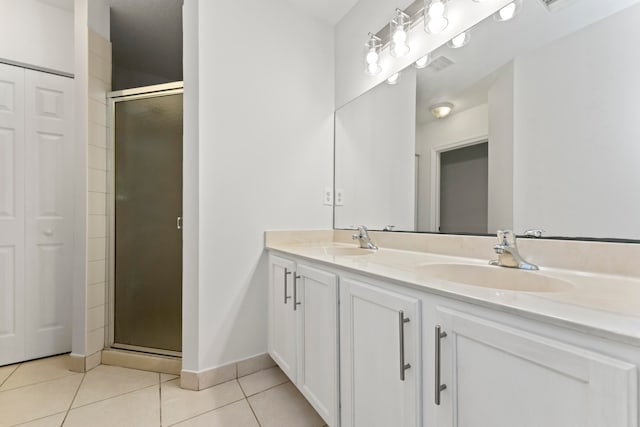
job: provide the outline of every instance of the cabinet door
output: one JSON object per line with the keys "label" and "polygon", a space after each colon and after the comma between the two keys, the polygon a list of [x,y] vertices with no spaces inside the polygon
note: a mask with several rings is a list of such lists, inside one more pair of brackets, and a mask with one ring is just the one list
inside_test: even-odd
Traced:
{"label": "cabinet door", "polygon": [[339,403],[338,376],[338,349],[337,310],[338,306],[337,285],[337,275],[303,265],[298,265],[295,284],[297,291],[293,294],[297,297],[298,327],[298,366],[297,385],[302,393],[325,421],[332,427],[338,426],[338,407]]}
{"label": "cabinet door", "polygon": [[415,427],[421,424],[420,385],[421,372],[420,315],[420,302],[416,299],[351,279],[340,279],[340,325],[341,345],[340,354],[341,362],[340,369],[342,412],[341,416],[342,426],[355,427]]}
{"label": "cabinet door", "polygon": [[25,70],[26,88],[26,175],[26,255],[25,296],[27,311],[25,319],[26,336],[25,347],[27,358],[36,358],[71,351],[72,248],[73,181],[72,176],[73,146],[72,123],[72,79],[30,70]]}
{"label": "cabinet door", "polygon": [[294,382],[296,381],[296,315],[293,302],[293,283],[295,271],[295,263],[291,261],[272,255],[269,259],[269,267],[268,318],[268,349],[271,356],[285,374]]}
{"label": "cabinet door", "polygon": [[556,341],[470,315],[439,307],[436,319],[447,336],[441,339],[442,382],[448,387],[441,393],[441,405],[437,407],[438,426],[475,427],[600,427],[604,426],[637,427],[637,372],[633,365]]}
{"label": "cabinet door", "polygon": [[16,67],[0,64],[0,366],[24,360],[24,273],[25,269],[24,246],[24,204],[25,200],[24,181],[25,174],[24,111],[24,70]]}

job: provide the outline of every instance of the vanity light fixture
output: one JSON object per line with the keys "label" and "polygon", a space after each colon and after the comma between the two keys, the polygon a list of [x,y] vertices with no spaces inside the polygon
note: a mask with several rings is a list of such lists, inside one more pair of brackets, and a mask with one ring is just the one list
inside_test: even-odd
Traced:
{"label": "vanity light fixture", "polygon": [[393,85],[397,84],[400,78],[400,73],[398,72],[390,76],[386,81],[389,85]]}
{"label": "vanity light fixture", "polygon": [[500,22],[507,21],[513,18],[520,10],[522,4],[521,0],[516,0],[505,6],[493,15],[495,19]]}
{"label": "vanity light fixture", "polygon": [[435,104],[430,107],[430,110],[433,116],[438,119],[442,119],[446,117],[451,113],[454,106],[452,103],[446,102]]}
{"label": "vanity light fixture", "polygon": [[410,49],[408,42],[408,34],[410,29],[411,17],[402,10],[397,8],[395,17],[390,21],[390,54],[395,57],[400,57],[409,53]]}
{"label": "vanity light fixture", "polygon": [[415,68],[420,69],[422,69],[426,67],[430,62],[430,54],[427,54],[419,59],[413,64]]}
{"label": "vanity light fixture", "polygon": [[446,11],[445,0],[425,0],[424,15],[425,32],[432,34],[436,34],[440,33],[446,29],[449,23],[446,17]]}
{"label": "vanity light fixture", "polygon": [[375,35],[369,32],[369,39],[365,46],[366,46],[366,73],[373,76],[379,74],[382,70],[379,62],[382,45],[381,39]]}
{"label": "vanity light fixture", "polygon": [[452,48],[460,48],[468,44],[470,40],[470,31],[466,31],[462,33],[461,33],[453,38],[448,42],[448,46]]}

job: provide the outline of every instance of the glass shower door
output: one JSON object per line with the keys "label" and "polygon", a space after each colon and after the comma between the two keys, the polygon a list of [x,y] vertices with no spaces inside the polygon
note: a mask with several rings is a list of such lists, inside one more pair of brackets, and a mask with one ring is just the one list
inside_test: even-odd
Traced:
{"label": "glass shower door", "polygon": [[127,348],[169,354],[181,352],[182,288],[182,237],[180,220],[182,205],[182,93],[124,97],[114,102],[115,114],[115,232],[114,283],[114,347]]}

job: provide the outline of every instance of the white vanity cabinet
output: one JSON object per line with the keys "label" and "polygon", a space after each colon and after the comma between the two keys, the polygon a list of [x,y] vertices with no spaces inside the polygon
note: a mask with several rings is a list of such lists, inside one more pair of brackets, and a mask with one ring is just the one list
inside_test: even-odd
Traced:
{"label": "white vanity cabinet", "polygon": [[363,281],[340,277],[340,327],[341,343],[340,350],[342,427],[416,427],[421,425],[421,316],[419,299],[396,292],[385,287],[379,287]]}
{"label": "white vanity cabinet", "polygon": [[[638,427],[637,384],[638,379],[635,365],[553,339],[523,330],[506,323],[497,322],[454,309],[438,306],[435,315],[436,323],[429,335],[432,341],[434,368],[432,387],[433,401],[425,403],[433,409],[436,427],[572,427]],[[440,404],[435,404],[439,392]]]}
{"label": "white vanity cabinet", "polygon": [[288,376],[314,408],[331,427],[337,427],[339,422],[338,337],[338,280],[336,274],[270,254],[269,261],[270,278],[268,295],[269,307],[268,350],[273,359]]}

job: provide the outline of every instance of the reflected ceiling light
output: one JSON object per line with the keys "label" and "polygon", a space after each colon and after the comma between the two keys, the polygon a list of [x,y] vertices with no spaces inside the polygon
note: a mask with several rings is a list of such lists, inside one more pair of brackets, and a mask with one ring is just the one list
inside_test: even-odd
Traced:
{"label": "reflected ceiling light", "polygon": [[393,85],[397,84],[400,78],[400,74],[399,72],[392,75],[387,79],[387,83],[391,85]]}
{"label": "reflected ceiling light", "polygon": [[370,75],[376,75],[380,73],[382,69],[379,63],[380,55],[382,44],[381,39],[375,35],[369,32],[369,39],[365,46],[366,48],[365,58],[366,62],[366,73]]}
{"label": "reflected ceiling light", "polygon": [[507,21],[513,18],[519,11],[521,6],[521,0],[517,0],[510,3],[504,7],[494,14],[495,19],[498,21]]}
{"label": "reflected ceiling light", "polygon": [[453,38],[448,42],[448,45],[452,48],[460,48],[468,44],[470,40],[470,31],[466,31],[462,33],[461,33]]}
{"label": "reflected ceiling light", "polygon": [[430,60],[430,54],[428,54],[419,59],[413,64],[415,68],[420,69],[424,68],[429,64]]}
{"label": "reflected ceiling light", "polygon": [[425,32],[432,34],[436,34],[440,33],[446,29],[448,25],[448,20],[446,17],[446,11],[445,0],[425,0],[424,15]]}
{"label": "reflected ceiling light", "polygon": [[430,106],[430,110],[433,116],[438,119],[442,119],[448,116],[451,112],[454,106],[451,103],[447,102],[443,102],[445,103],[440,103]]}
{"label": "reflected ceiling light", "polygon": [[395,57],[400,57],[409,53],[410,49],[408,42],[408,34],[410,30],[411,17],[400,9],[396,9],[396,14],[390,23],[390,54]]}

